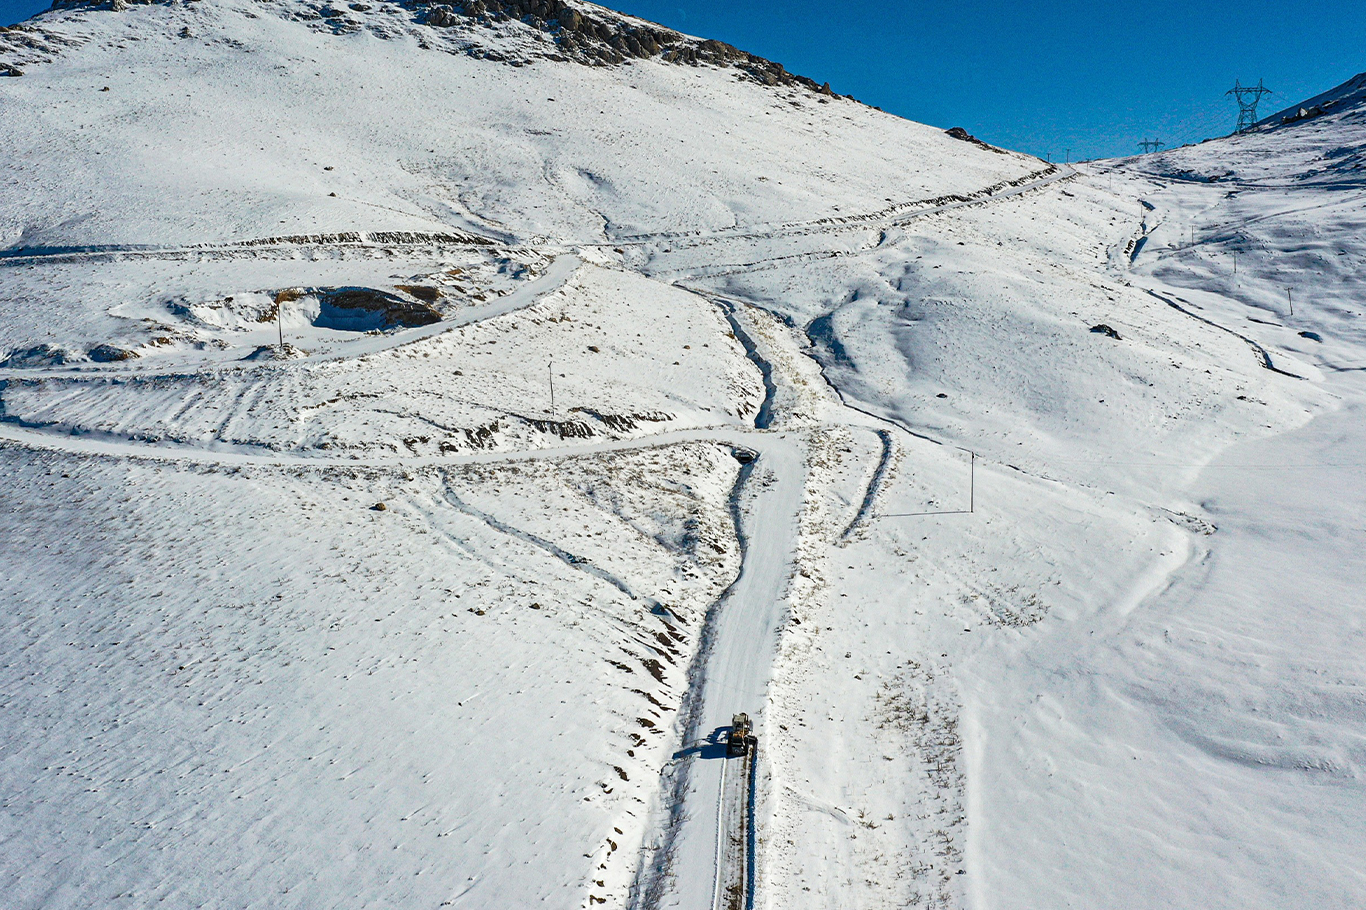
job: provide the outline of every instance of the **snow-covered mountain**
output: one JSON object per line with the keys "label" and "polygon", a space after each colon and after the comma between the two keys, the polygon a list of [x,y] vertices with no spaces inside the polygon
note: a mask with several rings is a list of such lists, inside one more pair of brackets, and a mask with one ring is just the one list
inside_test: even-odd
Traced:
{"label": "snow-covered mountain", "polygon": [[1361,73],[1338,86],[1270,116],[1257,124],[1263,129],[1282,127],[1318,117],[1325,113],[1343,111],[1350,119],[1358,119],[1362,116],[1361,103],[1366,96],[1366,73]]}
{"label": "snow-covered mountain", "polygon": [[[10,169],[0,201],[0,519],[7,544],[0,581],[0,886],[10,907],[602,907],[1330,907],[1362,904],[1366,714],[1362,707],[1363,473],[1363,100],[1358,79],[1240,136],[1145,157],[1062,168],[882,113],[744,52],[583,3],[555,0],[422,4],[223,0],[152,4],[67,5],[0,33],[0,124]],[[756,717],[752,875],[735,864],[744,780],[716,743],[737,710]]]}

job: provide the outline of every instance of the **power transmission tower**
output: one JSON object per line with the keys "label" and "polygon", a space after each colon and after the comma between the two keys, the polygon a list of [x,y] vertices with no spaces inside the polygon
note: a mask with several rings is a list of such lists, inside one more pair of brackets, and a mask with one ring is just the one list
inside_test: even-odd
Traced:
{"label": "power transmission tower", "polygon": [[1150,140],[1144,139],[1137,144],[1143,148],[1145,154],[1155,152],[1164,146],[1163,140],[1155,139]]}
{"label": "power transmission tower", "polygon": [[1254,87],[1243,87],[1235,78],[1235,87],[1225,94],[1234,96],[1239,106],[1239,119],[1235,133],[1249,132],[1257,121],[1256,109],[1260,99],[1263,95],[1270,94],[1272,90],[1265,88],[1260,79],[1258,85]]}

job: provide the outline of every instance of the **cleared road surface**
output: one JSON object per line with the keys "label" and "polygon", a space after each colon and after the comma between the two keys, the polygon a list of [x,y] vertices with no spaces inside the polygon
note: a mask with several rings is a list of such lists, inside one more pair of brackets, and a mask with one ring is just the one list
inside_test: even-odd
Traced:
{"label": "cleared road surface", "polygon": [[737,876],[730,835],[744,807],[735,805],[738,794],[744,794],[745,759],[725,757],[724,736],[716,733],[729,726],[733,714],[744,711],[757,719],[763,712],[798,539],[798,524],[805,480],[805,464],[801,446],[782,434],[753,434],[745,442],[760,454],[747,481],[744,500],[748,505],[741,516],[744,561],[740,576],[727,593],[715,615],[701,663],[700,695],[692,728],[698,735],[681,756],[683,810],[666,864],[668,870],[656,898],[646,902],[658,908],[708,908],[729,906],[725,888]]}

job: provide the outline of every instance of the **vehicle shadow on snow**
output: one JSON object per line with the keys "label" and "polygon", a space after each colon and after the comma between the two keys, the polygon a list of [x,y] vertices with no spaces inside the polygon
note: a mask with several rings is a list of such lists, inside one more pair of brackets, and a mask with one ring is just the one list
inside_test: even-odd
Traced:
{"label": "vehicle shadow on snow", "polygon": [[725,759],[727,755],[727,737],[731,726],[722,726],[715,729],[706,739],[681,749],[672,756],[675,761],[691,756],[701,759]]}

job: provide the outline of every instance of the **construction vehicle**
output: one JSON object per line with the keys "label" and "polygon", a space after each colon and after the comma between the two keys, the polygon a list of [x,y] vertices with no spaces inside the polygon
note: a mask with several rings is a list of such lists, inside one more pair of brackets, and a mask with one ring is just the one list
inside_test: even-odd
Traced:
{"label": "construction vehicle", "polygon": [[758,741],[753,734],[751,720],[745,712],[733,716],[727,740],[727,755],[733,757],[748,755],[749,748]]}

